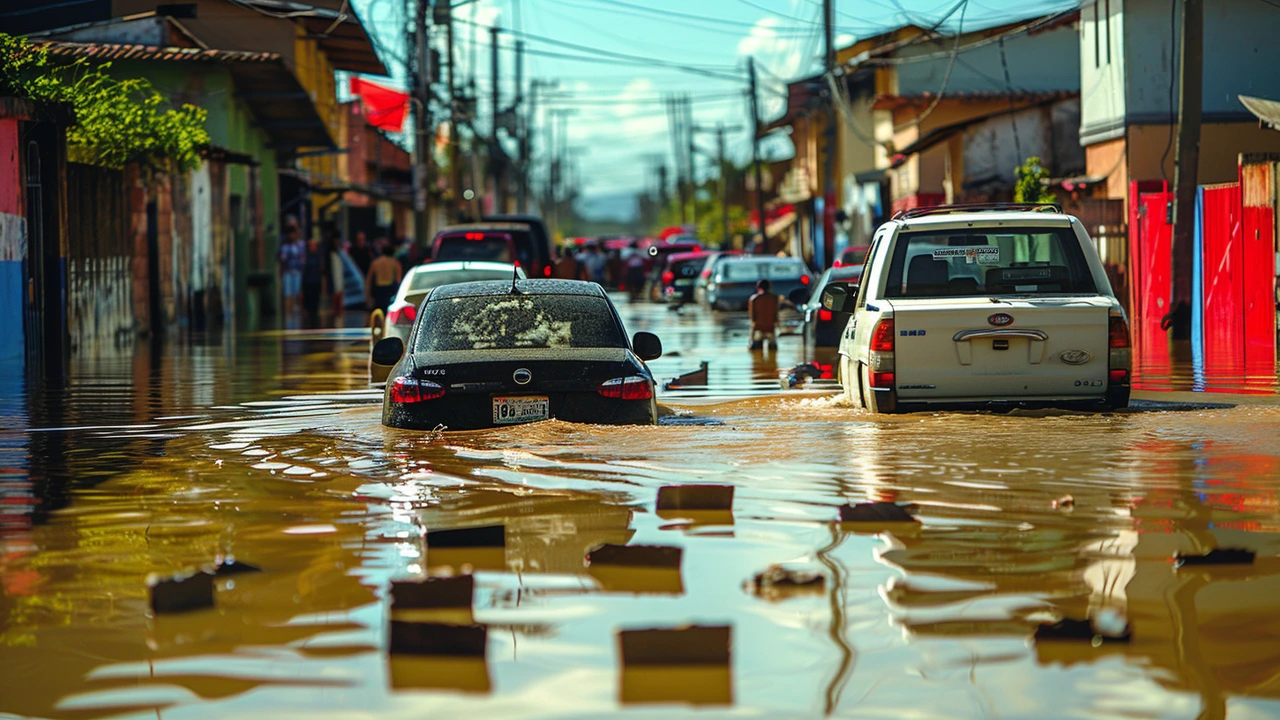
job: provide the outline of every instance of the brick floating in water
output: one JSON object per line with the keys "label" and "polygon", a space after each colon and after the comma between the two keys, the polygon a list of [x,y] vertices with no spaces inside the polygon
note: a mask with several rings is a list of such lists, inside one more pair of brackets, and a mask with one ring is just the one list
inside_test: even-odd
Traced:
{"label": "brick floating in water", "polygon": [[422,623],[391,620],[389,624],[389,652],[393,655],[417,655],[463,657],[484,657],[487,644],[487,628],[482,625],[455,625],[439,623]]}
{"label": "brick floating in water", "polygon": [[500,525],[487,526],[453,529],[429,530],[426,534],[426,543],[429,548],[505,548],[505,525]]}
{"label": "brick floating in water", "polygon": [[1175,555],[1175,567],[1196,566],[1243,565],[1249,565],[1254,563],[1256,556],[1255,551],[1244,549],[1236,548],[1232,549],[1215,549],[1203,555],[1196,555],[1179,553]]}
{"label": "brick floating in water", "polygon": [[586,560],[588,565],[609,565],[635,567],[678,569],[681,565],[683,548],[672,546],[644,545],[629,546],[604,544],[589,550]]}
{"label": "brick floating in water", "polygon": [[730,626],[688,626],[677,628],[658,628],[619,631],[618,638],[623,665],[727,665],[730,659],[731,631]]}
{"label": "brick floating in water", "polygon": [[1090,620],[1078,620],[1065,618],[1055,623],[1043,623],[1037,629],[1034,636],[1036,640],[1076,640],[1089,641],[1095,644],[1110,643],[1128,643],[1131,638],[1130,627],[1126,624],[1120,634],[1104,634],[1096,629]]}
{"label": "brick floating in water", "polygon": [[734,485],[689,484],[664,486],[659,489],[656,506],[657,511],[670,510],[732,510],[734,494]]}
{"label": "brick floating in water", "polygon": [[151,608],[155,614],[178,613],[214,607],[214,574],[201,571],[193,574],[181,575],[149,581]]}
{"label": "brick floating in water", "polygon": [[392,582],[391,587],[392,608],[397,610],[408,609],[467,608],[472,605],[474,593],[474,575],[466,575],[455,577],[429,578],[422,581]]}
{"label": "brick floating in water", "polygon": [[915,523],[920,522],[901,506],[892,502],[875,502],[852,505],[843,505],[839,509],[841,523],[892,523],[896,522]]}

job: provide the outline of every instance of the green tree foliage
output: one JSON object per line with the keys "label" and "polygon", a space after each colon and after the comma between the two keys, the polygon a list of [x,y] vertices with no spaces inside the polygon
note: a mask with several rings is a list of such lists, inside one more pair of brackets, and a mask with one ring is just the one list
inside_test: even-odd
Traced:
{"label": "green tree foliage", "polygon": [[117,168],[136,163],[149,170],[174,170],[185,172],[199,166],[201,149],[209,144],[210,138],[204,127],[208,111],[187,103],[172,109],[165,97],[145,79],[115,79],[104,73],[109,63],[94,67],[82,59],[68,64],[59,64],[51,60],[46,49],[25,39],[0,33],[0,96],[12,96],[40,102],[70,105],[75,114],[76,124],[68,130],[68,156],[73,161]]}
{"label": "green tree foliage", "polygon": [[1021,203],[1051,203],[1056,201],[1055,195],[1043,181],[1049,179],[1049,172],[1042,166],[1040,157],[1032,156],[1027,158],[1021,166],[1015,169],[1016,181],[1014,191],[1014,202]]}

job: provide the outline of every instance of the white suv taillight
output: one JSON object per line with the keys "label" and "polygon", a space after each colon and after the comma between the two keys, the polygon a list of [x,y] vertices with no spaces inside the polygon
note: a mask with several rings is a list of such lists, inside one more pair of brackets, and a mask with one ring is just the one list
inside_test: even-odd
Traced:
{"label": "white suv taillight", "polygon": [[394,325],[412,325],[416,318],[416,308],[412,305],[407,304],[396,307],[394,305],[389,311],[387,315],[388,321]]}
{"label": "white suv taillight", "polygon": [[869,384],[872,389],[892,389],[895,381],[895,364],[894,360],[895,338],[895,323],[892,317],[881,318],[873,329],[870,341],[869,351]]}
{"label": "white suv taillight", "polygon": [[645,400],[653,397],[653,390],[649,380],[641,376],[627,376],[629,377],[611,379],[600,384],[597,389],[598,394],[606,398],[626,400]]}
{"label": "white suv taillight", "polygon": [[1132,365],[1132,354],[1129,325],[1123,314],[1114,314],[1109,317],[1109,384],[1122,384],[1129,381]]}

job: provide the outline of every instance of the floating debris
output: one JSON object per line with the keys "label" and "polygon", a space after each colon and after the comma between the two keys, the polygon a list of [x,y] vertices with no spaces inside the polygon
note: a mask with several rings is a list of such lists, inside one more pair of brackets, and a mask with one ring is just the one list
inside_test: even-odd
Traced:
{"label": "floating debris", "polygon": [[159,614],[177,613],[214,607],[214,574],[204,571],[194,573],[163,578],[154,578],[148,581],[150,593],[151,606],[154,613]]}
{"label": "floating debris", "polygon": [[667,381],[664,385],[664,389],[669,390],[675,388],[691,386],[708,386],[708,371],[709,363],[706,361],[701,361],[699,370],[691,371],[678,376]]}
{"label": "floating debris", "polygon": [[454,577],[445,577],[429,578],[421,581],[391,582],[392,608],[397,610],[406,609],[469,608],[472,604],[474,593],[474,576],[468,575]]}
{"label": "floating debris", "polygon": [[261,568],[244,562],[237,561],[234,556],[228,555],[220,556],[216,561],[216,565],[215,576],[222,577],[241,574],[262,572]]}
{"label": "floating debris", "polygon": [[845,505],[840,507],[840,523],[884,523],[895,522],[918,523],[919,521],[902,506],[892,502],[872,502],[853,505]]}
{"label": "floating debris", "polygon": [[811,569],[791,568],[775,563],[754,576],[748,584],[749,591],[762,598],[773,600],[797,594],[822,593],[825,588],[825,576],[819,571]]}
{"label": "floating debris", "polygon": [[394,655],[400,654],[463,657],[484,657],[487,645],[487,627],[480,625],[454,625],[439,623],[422,623],[391,620],[389,624],[389,652]]}
{"label": "floating debris", "polygon": [[505,547],[505,525],[500,525],[453,529],[429,530],[426,534],[426,543],[429,548],[466,548]]}
{"label": "floating debris", "polygon": [[734,492],[734,485],[689,484],[664,486],[659,489],[656,506],[656,510],[732,510]]}
{"label": "floating debris", "polygon": [[634,567],[663,568],[679,568],[681,564],[683,549],[675,546],[641,545],[628,546],[609,544],[602,544],[590,550],[585,559],[588,566],[601,565],[612,565]]}
{"label": "floating debris", "polygon": [[677,665],[728,664],[730,658],[731,630],[730,626],[685,626],[680,628],[627,630],[619,631],[618,635],[623,665]]}
{"label": "floating debris", "polygon": [[1075,499],[1069,494],[1056,499],[1052,501],[1051,505],[1054,509],[1066,511],[1070,511],[1074,509],[1075,505]]}
{"label": "floating debris", "polygon": [[1081,640],[1088,641],[1096,647],[1104,643],[1128,643],[1131,638],[1131,632],[1128,624],[1124,624],[1122,629],[1118,632],[1105,634],[1095,626],[1091,620],[1080,620],[1065,618],[1053,623],[1043,623],[1037,629],[1034,636],[1036,640]]}
{"label": "floating debris", "polygon": [[1194,566],[1239,565],[1254,563],[1256,556],[1255,551],[1241,548],[1214,549],[1204,555],[1185,554],[1181,553],[1175,554],[1175,567]]}

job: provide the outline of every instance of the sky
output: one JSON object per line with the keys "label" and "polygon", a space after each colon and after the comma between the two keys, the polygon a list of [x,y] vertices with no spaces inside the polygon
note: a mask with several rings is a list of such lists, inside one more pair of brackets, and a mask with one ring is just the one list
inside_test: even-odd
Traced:
{"label": "sky", "polygon": [[[514,90],[514,42],[525,40],[525,78],[558,83],[554,91],[540,95],[535,154],[547,149],[548,109],[567,112],[568,146],[576,163],[587,213],[622,216],[629,197],[654,185],[653,163],[674,164],[664,97],[675,94],[691,96],[695,126],[713,128],[719,123],[737,131],[726,133],[727,156],[740,164],[750,157],[746,61],[752,56],[757,64],[762,121],[773,120],[785,111],[785,83],[811,74],[820,68],[823,51],[821,0],[477,0],[469,2],[454,0],[455,40],[461,77],[477,76],[482,128],[489,114],[490,62],[489,25],[512,31],[501,34],[500,74],[504,104],[510,104]],[[1077,7],[1082,0],[835,0],[836,47],[909,23],[931,26],[946,18],[939,30],[949,32],[972,30]],[[352,0],[356,10],[373,35],[393,78],[368,78],[403,89],[406,85],[403,66],[406,0]],[[764,147],[765,159],[781,159],[792,152],[784,137]],[[716,135],[711,131],[697,135],[697,146],[714,153]],[[709,177],[714,160],[697,157],[698,179]]]}

